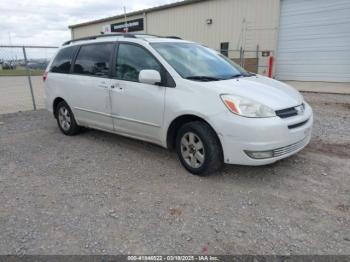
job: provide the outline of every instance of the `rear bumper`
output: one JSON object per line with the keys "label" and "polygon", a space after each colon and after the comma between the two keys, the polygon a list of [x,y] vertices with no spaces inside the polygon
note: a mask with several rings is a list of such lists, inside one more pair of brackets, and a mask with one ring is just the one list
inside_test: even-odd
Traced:
{"label": "rear bumper", "polygon": [[[304,114],[284,119],[278,117],[254,119],[255,118],[246,118],[233,115],[229,112],[219,116],[216,116],[213,120],[215,128],[220,138],[223,149],[225,163],[230,164],[250,165],[255,166],[269,164],[290,156],[302,150],[309,142],[311,138],[313,119],[313,115],[311,107],[307,103]],[[245,151],[254,152],[259,152],[272,151],[271,157],[260,159],[256,159],[249,156]],[[232,121],[227,121],[227,119],[232,119]],[[301,125],[297,124],[304,123]]]}
{"label": "rear bumper", "polygon": [[50,94],[46,85],[45,83],[45,100],[44,98],[45,107],[49,112],[53,113],[53,112],[52,97],[51,99]]}

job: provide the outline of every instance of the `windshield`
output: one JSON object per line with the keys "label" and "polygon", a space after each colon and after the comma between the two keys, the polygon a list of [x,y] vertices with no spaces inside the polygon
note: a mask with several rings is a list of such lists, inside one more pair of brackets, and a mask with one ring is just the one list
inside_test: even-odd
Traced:
{"label": "windshield", "polygon": [[250,75],[247,72],[229,59],[220,54],[219,54],[212,50],[198,44],[188,43],[154,43],[151,44],[154,48],[183,78],[200,81],[211,81],[229,79],[236,77]]}

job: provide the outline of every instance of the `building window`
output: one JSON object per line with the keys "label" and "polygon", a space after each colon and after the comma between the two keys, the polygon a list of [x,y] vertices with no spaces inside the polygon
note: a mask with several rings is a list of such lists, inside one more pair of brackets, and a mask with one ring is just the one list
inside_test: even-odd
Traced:
{"label": "building window", "polygon": [[220,45],[220,50],[221,54],[227,57],[228,57],[229,46],[229,42],[222,42]]}

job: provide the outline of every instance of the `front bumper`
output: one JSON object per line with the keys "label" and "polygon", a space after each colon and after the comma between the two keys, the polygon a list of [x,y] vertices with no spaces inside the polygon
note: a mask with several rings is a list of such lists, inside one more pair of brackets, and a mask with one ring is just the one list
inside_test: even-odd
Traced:
{"label": "front bumper", "polygon": [[[253,165],[254,166],[270,164],[299,152],[310,142],[313,122],[313,115],[311,107],[305,103],[305,111],[303,114],[283,119],[278,117],[266,118],[247,118],[234,115],[228,111],[212,118],[213,125],[218,133],[223,148],[224,162],[228,164]],[[272,157],[257,159],[248,156],[247,152],[259,152],[272,151]],[[306,122],[299,126],[297,124]],[[293,128],[287,128],[290,127],[297,126]],[[231,118],[231,121],[226,120]]]}

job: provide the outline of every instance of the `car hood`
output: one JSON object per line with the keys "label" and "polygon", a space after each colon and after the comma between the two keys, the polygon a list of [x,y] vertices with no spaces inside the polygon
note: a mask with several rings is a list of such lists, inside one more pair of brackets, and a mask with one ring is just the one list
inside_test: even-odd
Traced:
{"label": "car hood", "polygon": [[281,82],[262,76],[256,75],[258,76],[244,77],[233,79],[220,81],[204,82],[200,83],[206,85],[211,88],[215,88],[220,94],[229,94],[236,95],[256,101],[270,107],[275,110],[278,110],[298,106],[303,102],[303,98],[299,92],[295,89]]}

